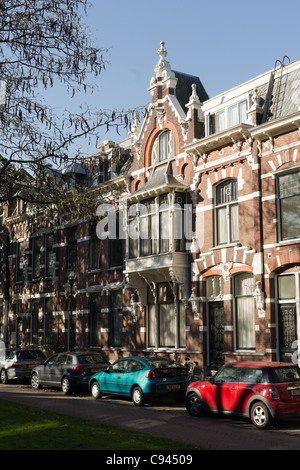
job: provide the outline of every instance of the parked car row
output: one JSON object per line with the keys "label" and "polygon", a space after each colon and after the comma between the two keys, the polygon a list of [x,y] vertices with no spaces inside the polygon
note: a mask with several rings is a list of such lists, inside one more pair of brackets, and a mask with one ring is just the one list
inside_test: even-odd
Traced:
{"label": "parked car row", "polygon": [[226,364],[209,380],[191,382],[187,367],[166,357],[159,356],[122,358],[110,364],[101,352],[68,352],[56,354],[47,359],[40,350],[11,349],[6,351],[6,358],[0,357],[0,377],[3,384],[10,380],[20,378],[30,378],[32,388],[36,390],[45,385],[62,389],[65,394],[80,387],[84,387],[89,390],[93,398],[98,399],[105,395],[130,396],[135,406],[142,406],[154,397],[168,396],[180,401],[185,400],[187,412],[194,417],[200,417],[208,413],[219,413],[239,415],[248,418],[259,429],[266,429],[275,418],[291,416],[300,416],[300,370],[297,365],[286,363],[263,362]]}

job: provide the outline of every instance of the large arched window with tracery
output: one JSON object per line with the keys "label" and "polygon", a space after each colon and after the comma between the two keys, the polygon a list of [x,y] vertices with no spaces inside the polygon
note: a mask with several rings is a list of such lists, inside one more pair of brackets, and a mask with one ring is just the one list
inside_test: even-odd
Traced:
{"label": "large arched window with tracery", "polygon": [[173,158],[176,154],[176,147],[174,134],[169,130],[163,130],[158,136],[154,142],[152,149],[151,156],[151,164],[154,165],[160,162]]}

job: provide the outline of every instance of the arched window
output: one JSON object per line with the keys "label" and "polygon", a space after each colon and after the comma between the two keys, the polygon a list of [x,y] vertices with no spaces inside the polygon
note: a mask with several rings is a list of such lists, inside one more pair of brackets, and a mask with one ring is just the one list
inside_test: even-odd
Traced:
{"label": "arched window", "polygon": [[153,145],[151,156],[151,164],[153,165],[168,159],[174,157],[176,153],[175,139],[173,133],[169,130],[165,130],[160,133],[156,139]]}
{"label": "arched window", "polygon": [[238,197],[238,189],[237,180],[231,179],[232,180],[227,180],[221,183],[216,187],[215,202],[215,241],[216,245],[222,245],[232,243],[239,241],[239,220]]}

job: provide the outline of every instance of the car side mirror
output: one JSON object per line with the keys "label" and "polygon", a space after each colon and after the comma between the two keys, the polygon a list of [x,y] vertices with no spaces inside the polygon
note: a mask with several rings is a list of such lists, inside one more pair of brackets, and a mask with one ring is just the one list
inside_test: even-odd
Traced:
{"label": "car side mirror", "polygon": [[105,371],[106,373],[110,373],[110,367],[107,367]]}
{"label": "car side mirror", "polygon": [[215,382],[214,377],[213,377],[209,379],[209,381],[211,384],[215,384]]}

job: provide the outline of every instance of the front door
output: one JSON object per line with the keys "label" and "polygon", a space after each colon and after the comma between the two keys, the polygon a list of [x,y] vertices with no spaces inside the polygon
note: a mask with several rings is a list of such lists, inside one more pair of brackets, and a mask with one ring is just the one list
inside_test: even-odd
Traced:
{"label": "front door", "polygon": [[209,354],[209,365],[211,370],[217,370],[223,365],[225,361],[224,332],[224,307],[223,302],[211,302],[209,305],[210,332],[209,337],[210,343]]}
{"label": "front door", "polygon": [[296,305],[292,303],[288,304],[283,304],[279,305],[279,346],[280,362],[292,362],[292,356],[295,349],[292,348],[293,342],[297,340],[297,336]]}

